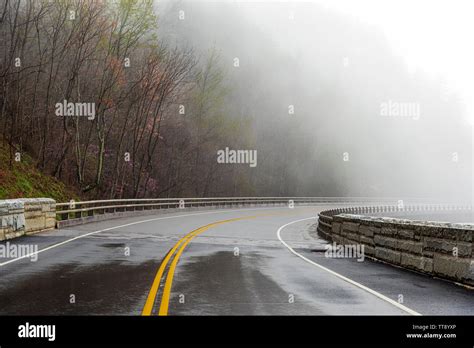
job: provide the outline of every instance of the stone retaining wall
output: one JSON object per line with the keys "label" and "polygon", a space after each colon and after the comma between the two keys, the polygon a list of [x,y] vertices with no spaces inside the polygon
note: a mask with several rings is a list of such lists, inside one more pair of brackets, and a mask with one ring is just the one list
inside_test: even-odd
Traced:
{"label": "stone retaining wall", "polygon": [[402,219],[370,217],[350,214],[326,215],[322,211],[318,225],[318,234],[324,238],[338,244],[364,244],[365,255],[396,265],[421,272],[474,286],[473,236],[474,232],[474,226],[470,224],[457,224],[415,221]]}
{"label": "stone retaining wall", "polygon": [[0,240],[10,239],[25,235],[39,232],[54,229],[55,225],[56,209],[56,203],[53,199],[45,198],[34,198],[30,199],[20,199],[4,200],[0,201]]}

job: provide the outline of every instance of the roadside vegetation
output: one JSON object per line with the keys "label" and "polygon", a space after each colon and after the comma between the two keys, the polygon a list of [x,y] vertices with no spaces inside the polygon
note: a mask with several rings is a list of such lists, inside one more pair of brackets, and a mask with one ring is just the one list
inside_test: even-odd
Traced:
{"label": "roadside vegetation", "polygon": [[43,173],[36,168],[34,160],[28,154],[23,154],[20,161],[15,161],[10,165],[9,161],[10,157],[9,148],[0,138],[0,199],[19,198],[30,198],[47,197],[55,199],[58,202],[67,202],[72,199],[79,200],[78,192],[74,192],[62,182],[51,176]]}

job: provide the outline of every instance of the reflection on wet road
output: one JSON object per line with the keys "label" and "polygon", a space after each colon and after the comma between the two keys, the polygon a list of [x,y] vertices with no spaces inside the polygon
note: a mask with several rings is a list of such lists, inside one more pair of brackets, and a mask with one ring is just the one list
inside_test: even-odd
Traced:
{"label": "reflection on wet road", "polygon": [[[40,250],[91,232],[107,229],[47,250],[39,254],[36,263],[27,258],[0,266],[0,314],[96,314],[141,315],[159,269],[168,254],[170,260],[163,268],[163,275],[156,284],[156,294],[150,304],[151,314],[158,314],[166,291],[166,280],[170,278],[167,305],[167,315],[369,315],[373,314],[406,315],[406,311],[295,256],[277,238],[276,232],[280,227],[293,221],[317,216],[317,212],[327,207],[313,207],[236,209],[231,211],[176,212],[162,213],[156,216],[119,219],[48,232],[13,240],[9,243],[37,245]],[[323,252],[326,242],[317,237],[314,230],[315,218],[291,224],[282,231],[282,238],[296,251],[309,260],[351,279],[397,302],[402,294],[404,306],[422,314],[474,314],[474,298],[473,291],[454,284],[368,260],[357,262],[353,259],[329,259]],[[173,267],[176,254],[186,242],[185,236],[196,230],[200,231],[183,248]],[[169,253],[181,242],[174,253]],[[233,220],[224,223],[215,222]]]}

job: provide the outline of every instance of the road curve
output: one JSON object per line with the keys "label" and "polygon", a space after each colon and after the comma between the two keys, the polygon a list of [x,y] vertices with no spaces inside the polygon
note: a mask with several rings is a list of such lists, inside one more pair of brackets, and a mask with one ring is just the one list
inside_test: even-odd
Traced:
{"label": "road curve", "polygon": [[474,315],[474,291],[455,284],[366,259],[362,262],[349,258],[339,259],[325,257],[325,242],[317,237],[314,230],[317,212],[329,208],[324,206],[300,206],[292,209],[283,207],[250,208],[219,210],[186,210],[99,222],[32,235],[1,243],[6,247],[13,245],[29,245],[38,247],[38,254],[0,259],[0,315],[86,314],[144,315]]}

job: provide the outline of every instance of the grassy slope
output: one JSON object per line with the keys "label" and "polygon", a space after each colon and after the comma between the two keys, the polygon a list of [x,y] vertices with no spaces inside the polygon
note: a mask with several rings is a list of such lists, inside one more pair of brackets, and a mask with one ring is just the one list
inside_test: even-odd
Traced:
{"label": "grassy slope", "polygon": [[68,189],[63,183],[51,176],[42,173],[35,167],[34,162],[27,154],[22,153],[20,162],[13,161],[13,168],[9,168],[9,153],[8,146],[0,138],[0,199],[22,198],[31,198],[46,197],[55,199],[58,202],[66,202],[72,199],[78,200],[78,196],[73,191]]}

